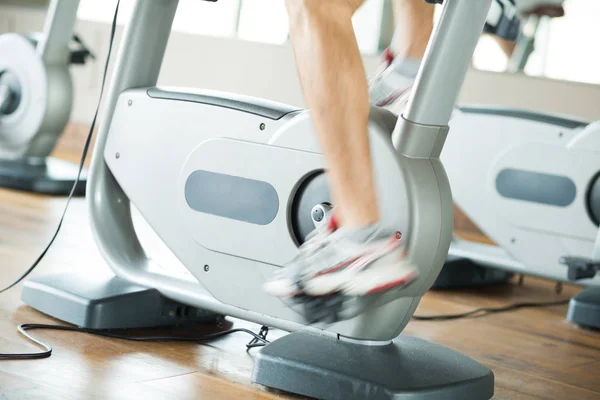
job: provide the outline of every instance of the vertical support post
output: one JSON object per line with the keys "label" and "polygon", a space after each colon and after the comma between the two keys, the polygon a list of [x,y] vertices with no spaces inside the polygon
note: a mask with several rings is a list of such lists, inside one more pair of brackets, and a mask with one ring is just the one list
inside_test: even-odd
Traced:
{"label": "vertical support post", "polygon": [[92,229],[97,245],[110,267],[118,276],[134,278],[138,273],[147,268],[149,262],[135,233],[131,216],[129,200],[120,187],[105,164],[104,152],[113,114],[120,94],[124,90],[137,87],[154,86],[157,81],[178,3],[178,0],[164,0],[158,1],[136,0],[131,18],[125,29],[120,46],[112,79],[99,127],[99,131],[92,159],[87,189],[87,197]]}
{"label": "vertical support post", "polygon": [[423,125],[446,126],[452,114],[474,51],[482,31],[492,0],[446,0],[441,18],[431,37],[406,110],[403,115],[406,120]]}
{"label": "vertical support post", "polygon": [[597,234],[593,251],[592,256],[592,261],[599,263],[600,263],[600,229],[599,229]]}
{"label": "vertical support post", "polygon": [[388,48],[392,42],[395,31],[394,9],[391,1],[384,0],[382,4],[381,16],[381,20],[378,44],[378,50],[381,52]]}
{"label": "vertical support post", "polygon": [[530,16],[527,20],[517,40],[515,48],[512,55],[509,60],[506,72],[513,73],[520,73],[524,71],[531,55],[535,49],[535,45],[536,35],[540,26],[541,20],[539,16]]}
{"label": "vertical support post", "polygon": [[72,37],[80,1],[78,0],[52,0],[49,6],[47,15],[45,20],[42,39],[38,45],[37,50],[46,64],[68,64],[70,57],[69,43]]}

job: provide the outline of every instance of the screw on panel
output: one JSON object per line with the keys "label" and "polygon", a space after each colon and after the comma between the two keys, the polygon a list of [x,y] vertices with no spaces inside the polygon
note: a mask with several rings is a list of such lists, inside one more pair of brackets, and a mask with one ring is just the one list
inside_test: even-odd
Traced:
{"label": "screw on panel", "polygon": [[204,271],[207,272],[209,272],[210,268],[209,265],[205,265],[204,267]]}
{"label": "screw on panel", "polygon": [[133,103],[132,100],[128,100],[128,106],[132,106]]}
{"label": "screw on panel", "polygon": [[559,138],[562,138],[563,136],[563,132],[560,132],[559,134]]}
{"label": "screw on panel", "polygon": [[115,158],[118,159],[120,158],[120,153],[117,152],[115,155]]}
{"label": "screw on panel", "polygon": [[266,129],[266,125],[265,123],[261,123],[259,127],[261,131],[265,130]]}
{"label": "screw on panel", "polygon": [[515,237],[514,239],[513,237],[511,240],[511,243],[515,243],[516,241]]}

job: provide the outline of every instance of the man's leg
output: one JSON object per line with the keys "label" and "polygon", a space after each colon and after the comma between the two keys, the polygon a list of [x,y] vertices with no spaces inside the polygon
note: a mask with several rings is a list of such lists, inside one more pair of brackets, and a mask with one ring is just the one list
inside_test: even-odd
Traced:
{"label": "man's leg", "polygon": [[319,138],[327,164],[332,195],[336,206],[336,215],[344,226],[358,228],[379,222],[379,215],[374,186],[368,134],[369,102],[367,80],[352,23],[352,16],[364,0],[286,0],[290,21],[290,33],[303,92],[308,106],[311,110],[314,126]]}
{"label": "man's leg", "polygon": [[[434,6],[422,0],[394,0],[395,33],[391,43],[385,54],[384,67],[372,81],[370,86],[370,96],[373,103],[380,106],[390,106],[394,104],[402,105],[408,99],[408,95],[413,83],[426,50],[429,39],[433,31],[434,19]],[[509,59],[512,55],[516,42],[507,40],[494,36],[497,42]],[[563,0],[524,0],[516,2],[518,6],[522,8],[523,4],[534,7],[530,4],[541,4],[547,2],[559,2]]]}
{"label": "man's leg", "polygon": [[498,44],[507,58],[507,60],[511,58],[515,49],[516,43],[515,41],[504,39],[497,36],[493,36]]}
{"label": "man's leg", "polygon": [[395,57],[420,61],[423,57],[433,29],[434,6],[422,0],[394,0],[394,4],[395,34],[391,44],[390,48]]}
{"label": "man's leg", "polygon": [[[286,0],[290,21],[290,31],[300,79],[307,103],[311,110],[313,123],[322,147],[327,166],[331,190],[341,228],[317,229],[303,245],[297,257],[286,265],[264,285],[264,289],[273,296],[304,299],[340,293],[349,297],[366,295],[405,285],[415,280],[419,271],[402,258],[401,235],[393,231],[386,231],[379,223],[380,216],[376,197],[368,134],[369,102],[367,81],[352,23],[352,16],[364,0]],[[319,309],[319,315],[326,315],[328,310],[325,304]]]}

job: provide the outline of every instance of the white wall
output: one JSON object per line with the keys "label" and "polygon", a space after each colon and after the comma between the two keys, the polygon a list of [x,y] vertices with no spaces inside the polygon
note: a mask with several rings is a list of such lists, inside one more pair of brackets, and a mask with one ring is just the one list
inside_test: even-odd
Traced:
{"label": "white wall", "polygon": [[[174,32],[171,37],[158,85],[199,87],[253,95],[301,106],[303,102],[291,51],[288,46],[273,45],[241,41],[236,39],[207,37]],[[467,78],[460,100],[462,104],[496,104],[513,107],[571,115],[588,119],[600,119],[600,86],[471,70]],[[108,24],[85,21],[79,21],[76,27],[77,32],[92,49],[97,57],[97,61],[84,67],[74,67],[75,98],[72,120],[78,122],[90,122],[96,105],[104,61],[107,51],[110,28]],[[14,31],[21,32],[40,30],[43,25],[45,9],[0,6],[0,32]],[[365,65],[368,72],[373,73],[378,66],[378,57],[365,57]],[[119,27],[114,47],[117,48],[122,31]]]}

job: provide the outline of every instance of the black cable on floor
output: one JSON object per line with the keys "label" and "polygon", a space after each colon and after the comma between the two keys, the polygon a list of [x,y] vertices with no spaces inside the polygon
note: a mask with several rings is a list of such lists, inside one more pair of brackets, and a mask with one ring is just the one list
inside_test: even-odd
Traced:
{"label": "black cable on floor", "polygon": [[188,342],[197,343],[215,339],[235,333],[245,333],[253,337],[252,341],[246,345],[247,349],[264,346],[270,343],[266,338],[268,331],[268,327],[262,327],[259,334],[244,328],[237,328],[205,335],[192,337],[182,336],[132,336],[124,335],[109,331],[62,325],[32,324],[23,324],[18,327],[20,333],[43,349],[41,352],[14,354],[0,354],[0,360],[26,360],[47,358],[51,356],[52,352],[52,348],[48,345],[32,336],[32,335],[26,331],[39,329],[67,331],[90,334],[105,337],[123,340],[145,342]]}
{"label": "black cable on floor", "polygon": [[14,287],[22,281],[36,268],[52,246],[60,231],[65,217],[76,188],[79,183],[81,175],[88,152],[97,120],[105,85],[106,78],[112,51],[117,22],[120,0],[117,3],[112,23],[108,52],[106,59],[98,103],[95,112],[94,117],[87,136],[80,161],[77,175],[75,181],[68,197],[63,211],[57,227],[51,239],[45,248],[29,268],[15,281],[6,287],[0,290],[0,294]]}
{"label": "black cable on floor", "polygon": [[249,350],[256,347],[262,347],[269,343],[269,342],[266,338],[269,332],[269,327],[265,326],[262,326],[258,334],[258,336],[253,339],[246,345],[247,349],[248,350]]}
{"label": "black cable on floor", "polygon": [[444,315],[425,316],[413,315],[413,320],[426,321],[441,321],[457,319],[481,317],[486,315],[511,311],[523,308],[528,308],[547,307],[568,304],[571,299],[562,299],[562,300],[550,302],[521,302],[501,307],[497,307],[479,308],[465,313]]}

